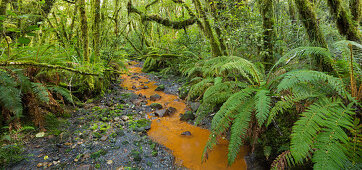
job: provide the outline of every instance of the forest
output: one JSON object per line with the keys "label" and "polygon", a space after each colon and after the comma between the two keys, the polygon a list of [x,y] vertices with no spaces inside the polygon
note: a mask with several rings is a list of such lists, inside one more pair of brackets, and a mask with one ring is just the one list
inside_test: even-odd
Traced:
{"label": "forest", "polygon": [[362,126],[360,121],[362,113],[362,0],[0,0],[0,169],[190,169],[194,170],[249,169],[327,169],[362,169]]}

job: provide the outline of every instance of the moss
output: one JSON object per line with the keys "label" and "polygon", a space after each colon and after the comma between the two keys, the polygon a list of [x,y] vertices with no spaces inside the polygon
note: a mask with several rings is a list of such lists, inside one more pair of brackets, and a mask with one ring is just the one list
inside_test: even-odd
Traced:
{"label": "moss", "polygon": [[151,57],[147,57],[145,61],[143,66],[142,71],[147,73],[153,71],[159,71],[160,67],[160,61],[157,59]]}
{"label": "moss", "polygon": [[107,151],[102,149],[98,150],[98,151],[91,154],[91,158],[95,159],[96,158],[101,157],[99,156],[107,154]]}
{"label": "moss", "polygon": [[11,164],[16,163],[24,159],[23,151],[23,147],[20,145],[5,145],[0,148],[0,167],[2,166]]}
{"label": "moss", "polygon": [[307,0],[295,0],[295,3],[299,13],[300,18],[303,23],[303,24],[306,29],[310,42],[317,46],[321,47],[328,48],[328,45],[320,28],[316,17],[316,14],[311,3]]}

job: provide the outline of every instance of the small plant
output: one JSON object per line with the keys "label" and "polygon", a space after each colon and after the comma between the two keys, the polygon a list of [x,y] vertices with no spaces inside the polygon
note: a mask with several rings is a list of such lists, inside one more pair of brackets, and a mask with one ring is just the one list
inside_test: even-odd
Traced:
{"label": "small plant", "polygon": [[24,159],[23,151],[23,147],[20,145],[15,144],[13,145],[6,145],[1,147],[0,150],[0,165],[3,166],[4,166],[16,163]]}

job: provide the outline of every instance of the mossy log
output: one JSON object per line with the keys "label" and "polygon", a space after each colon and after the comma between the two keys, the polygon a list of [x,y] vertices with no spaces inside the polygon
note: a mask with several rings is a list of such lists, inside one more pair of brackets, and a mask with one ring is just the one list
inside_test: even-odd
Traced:
{"label": "mossy log", "polygon": [[[71,72],[72,72],[83,75],[96,76],[100,76],[100,74],[91,73],[82,71],[67,67],[56,65],[52,65],[44,63],[37,63],[28,61],[26,62],[6,62],[0,63],[0,66],[5,66],[3,67],[10,66],[27,67],[36,67],[41,68],[54,69],[65,70]],[[125,73],[116,70],[106,69],[104,71],[112,72],[116,74],[123,74]]]}
{"label": "mossy log", "polygon": [[145,21],[153,21],[168,27],[175,29],[182,29],[188,26],[192,25],[197,22],[197,18],[193,16],[190,18],[185,20],[179,21],[172,21],[168,19],[163,18],[156,14],[151,15],[147,15],[142,12],[134,7],[131,2],[130,0],[127,7],[128,11],[128,13],[135,13],[140,15],[142,20]]}

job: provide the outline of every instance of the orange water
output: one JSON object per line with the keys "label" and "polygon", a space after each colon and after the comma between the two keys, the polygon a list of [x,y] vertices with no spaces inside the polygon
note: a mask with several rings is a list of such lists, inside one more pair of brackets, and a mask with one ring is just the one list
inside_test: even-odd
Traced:
{"label": "orange water", "polygon": [[[148,132],[149,137],[156,142],[161,144],[170,149],[175,157],[178,164],[181,164],[187,168],[198,170],[198,169],[213,170],[235,169],[239,170],[246,169],[246,164],[244,159],[242,159],[246,153],[246,148],[242,148],[241,152],[235,162],[232,166],[227,166],[227,151],[228,141],[223,139],[219,140],[219,144],[208,154],[208,159],[204,162],[201,161],[201,157],[203,152],[204,147],[208,139],[210,132],[206,129],[191,125],[185,122],[179,121],[179,116],[187,110],[187,107],[184,101],[178,99],[176,95],[169,94],[159,91],[155,91],[156,87],[155,82],[149,81],[147,77],[141,76],[139,80],[131,79],[132,75],[122,75],[123,80],[122,86],[130,90],[135,86],[138,88],[142,87],[142,83],[150,88],[146,89],[135,90],[135,93],[145,95],[149,98],[151,95],[158,94],[162,97],[156,102],[168,107],[173,107],[177,109],[177,111],[173,116],[159,118],[152,121],[151,128]],[[130,73],[141,73],[142,68],[135,66],[136,62],[131,62],[131,64],[128,68]],[[181,133],[185,131],[190,131],[192,135],[190,136],[182,136]],[[148,104],[155,103],[149,100],[148,100]],[[149,82],[148,85],[144,82]]]}

